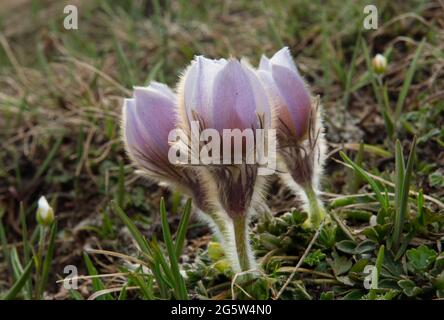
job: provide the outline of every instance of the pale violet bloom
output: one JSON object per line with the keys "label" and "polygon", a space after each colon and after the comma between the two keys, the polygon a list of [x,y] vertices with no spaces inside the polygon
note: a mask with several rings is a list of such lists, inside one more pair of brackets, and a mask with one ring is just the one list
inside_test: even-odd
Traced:
{"label": "pale violet bloom", "polygon": [[[232,129],[244,130],[271,129],[272,121],[272,114],[271,105],[264,87],[256,71],[245,60],[229,59],[212,60],[198,55],[185,72],[179,87],[178,98],[180,111],[179,116],[184,129],[190,131],[193,122],[198,121],[202,129],[214,129],[219,133],[222,144],[229,138],[224,134]],[[247,154],[251,149],[244,148],[240,158],[245,159],[240,162],[233,162],[229,165],[224,164],[207,166],[201,165],[198,170],[209,186],[213,186],[215,192],[211,194],[230,219],[229,228],[233,236],[226,240],[227,246],[226,252],[232,262],[234,269],[245,271],[255,267],[255,263],[248,237],[248,222],[254,210],[255,203],[262,200],[261,196],[264,186],[265,178],[258,175],[258,164],[245,161]],[[224,148],[221,158],[227,159]],[[259,146],[254,142],[252,147],[255,149]]]}
{"label": "pale violet bloom", "polygon": [[310,92],[298,70],[287,47],[285,47],[269,58],[262,56],[259,67],[258,73],[266,89],[269,98],[276,111],[278,119],[278,131],[279,153],[284,167],[281,176],[288,186],[300,196],[309,215],[306,225],[310,227],[318,227],[325,216],[325,211],[319,198],[318,188],[326,151],[326,145],[324,137],[318,100],[312,98]]}
{"label": "pale violet bloom", "polygon": [[200,215],[205,217],[206,221],[214,228],[217,234],[223,234],[223,224],[218,223],[218,217],[213,214],[214,206],[208,201],[207,188],[193,168],[185,166],[177,166],[169,161],[169,153],[170,149],[169,134],[177,127],[177,95],[167,86],[157,82],[152,82],[146,87],[135,87],[132,99],[124,99],[122,128],[123,140],[127,153],[139,169],[138,173],[150,179],[173,188],[193,198],[195,204],[199,209]]}
{"label": "pale violet bloom", "polygon": [[188,69],[183,80],[183,103],[188,121],[201,120],[207,128],[213,128],[222,133],[222,129],[244,129],[248,128],[255,129],[261,126],[258,120],[258,115],[263,116],[265,120],[264,127],[270,126],[270,107],[263,87],[255,71],[244,62],[233,59],[212,60],[198,55]]}
{"label": "pale violet bloom", "polygon": [[282,135],[290,135],[295,139],[299,140],[305,136],[308,130],[312,103],[310,94],[294,63],[288,48],[285,47],[280,50],[269,60],[266,56],[262,56],[259,67],[258,73],[266,88],[270,98],[276,108],[279,121],[278,125]]}

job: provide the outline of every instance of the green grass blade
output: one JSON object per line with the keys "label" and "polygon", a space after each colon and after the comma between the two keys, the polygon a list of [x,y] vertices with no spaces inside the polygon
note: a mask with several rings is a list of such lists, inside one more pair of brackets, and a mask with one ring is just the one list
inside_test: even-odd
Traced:
{"label": "green grass blade", "polygon": [[176,293],[176,298],[182,300],[187,300],[188,298],[184,279],[180,273],[180,270],[174,244],[172,238],[167,217],[164,198],[162,196],[160,203],[160,210],[162,226],[163,235],[164,239],[167,249],[171,267],[176,284],[177,288],[174,288]]}
{"label": "green grass blade", "polygon": [[395,244],[399,242],[399,238],[402,231],[403,222],[401,214],[401,208],[402,206],[401,201],[403,190],[403,183],[405,175],[405,166],[402,148],[401,143],[397,139],[395,147],[395,211],[393,224],[394,226],[394,230],[392,238],[392,243]]}
{"label": "green grass blade", "polygon": [[4,297],[3,299],[6,300],[11,300],[15,299],[17,295],[21,290],[23,287],[27,282],[31,275],[31,272],[33,268],[33,260],[31,260],[27,264],[18,280],[17,280],[8,292]]}
{"label": "green grass blade", "polygon": [[[23,250],[23,259],[25,266],[30,261],[31,257],[31,249],[28,237],[28,230],[26,220],[26,213],[24,207],[23,202],[20,202],[20,206],[19,215],[21,227],[22,234]],[[27,299],[31,299],[33,290],[32,287],[32,283],[31,279],[29,279],[26,284],[24,290],[25,288],[26,297]]]}
{"label": "green grass blade", "polygon": [[[416,135],[413,140],[404,175],[402,182],[400,182],[401,193],[399,197],[399,206],[396,213],[397,218],[393,234],[393,244],[396,249],[399,248],[400,241],[407,212],[409,196],[410,186],[410,181],[412,174],[416,148]],[[395,187],[398,189],[398,186]]]}
{"label": "green grass blade", "polygon": [[[98,272],[90,258],[86,252],[85,251],[83,255],[85,263],[85,264],[87,268],[88,274],[92,276],[98,275]],[[102,281],[98,278],[92,278],[92,285],[95,293],[96,292],[106,289]],[[113,300],[113,297],[109,294],[105,294],[98,297],[97,300]]]}
{"label": "green grass blade", "polygon": [[38,285],[38,296],[41,297],[46,287],[50,270],[51,270],[51,267],[54,255],[55,247],[55,242],[57,231],[57,224],[55,221],[51,226],[48,246],[46,252],[45,258],[43,264],[42,274],[40,278],[40,282]]}
{"label": "green grass blade", "polygon": [[140,248],[144,253],[149,254],[150,252],[149,246],[145,238],[144,237],[137,228],[133,221],[131,220],[119,206],[115,201],[111,201],[111,205],[114,211],[122,221],[128,228],[130,232],[136,241]]}
{"label": "green grass blade", "polygon": [[398,120],[401,114],[404,104],[406,98],[415,72],[417,67],[418,61],[419,58],[425,45],[425,38],[423,38],[416,51],[412,61],[408,70],[405,77],[396,105],[395,117],[396,121]]}
{"label": "green grass blade", "polygon": [[141,292],[143,296],[146,300],[155,300],[155,297],[153,291],[152,284],[153,278],[149,276],[146,282],[144,278],[142,275],[135,273],[131,275],[132,280],[134,281],[137,286],[139,286]]}
{"label": "green grass blade", "polygon": [[84,300],[83,296],[76,290],[72,289],[70,289],[69,292],[70,297],[74,300]]}
{"label": "green grass blade", "polygon": [[37,172],[33,178],[32,182],[34,183],[46,170],[55,156],[61,144],[64,137],[61,133],[60,135],[51,149],[48,153],[42,165],[40,165]]}
{"label": "green grass blade", "polygon": [[175,248],[176,256],[179,260],[179,258],[182,252],[185,240],[186,233],[190,216],[191,210],[191,203],[192,203],[191,199],[188,199],[186,203],[178,229],[175,244]]}
{"label": "green grass blade", "polygon": [[16,247],[13,247],[11,251],[10,257],[11,261],[12,268],[13,272],[12,274],[14,278],[14,280],[16,280],[20,277],[23,272],[23,267],[19,257],[18,254]]}
{"label": "green grass blade", "polygon": [[121,291],[120,292],[117,300],[121,301],[122,300],[127,300],[127,286],[129,285],[124,285]]}
{"label": "green grass blade", "polygon": [[125,182],[124,165],[122,161],[119,162],[119,167],[118,186],[117,199],[117,203],[120,208],[124,209],[125,199]]}
{"label": "green grass blade", "polygon": [[[170,266],[165,258],[164,254],[160,248],[156,240],[150,241],[150,247],[152,252],[153,262],[152,269],[158,271],[159,279],[162,283],[164,283],[169,287],[174,289],[176,286],[176,281],[173,273]],[[160,268],[156,269],[154,267],[162,266],[163,274]]]}
{"label": "green grass blade", "polygon": [[378,201],[384,210],[387,211],[387,202],[385,197],[382,193],[375,180],[368,175],[367,174],[361,167],[356,164],[341,151],[340,150],[340,155],[345,162],[351,166],[357,172],[359,176],[369,184],[374,192]]}
{"label": "green grass blade", "polygon": [[10,272],[12,273],[12,266],[10,260],[10,253],[6,236],[6,234],[2,219],[3,214],[4,210],[3,208],[0,208],[0,243],[2,247],[2,254],[6,262]]}

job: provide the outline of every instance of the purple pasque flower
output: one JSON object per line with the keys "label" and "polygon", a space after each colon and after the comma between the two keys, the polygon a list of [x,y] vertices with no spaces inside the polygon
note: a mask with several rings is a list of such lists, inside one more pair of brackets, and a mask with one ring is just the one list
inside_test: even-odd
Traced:
{"label": "purple pasque flower", "polygon": [[[220,134],[221,144],[227,139],[231,139],[231,136],[226,135],[227,130],[266,129],[270,127],[271,121],[271,110],[267,96],[263,86],[255,71],[244,61],[239,61],[235,59],[227,59],[212,60],[201,56],[197,56],[185,73],[179,88],[179,117],[185,130],[190,130],[191,122],[198,121],[200,130],[209,129],[215,129]],[[244,160],[242,163],[230,165],[210,166],[206,168],[217,182],[219,192],[218,197],[221,204],[229,216],[245,215],[249,207],[254,193],[257,176],[257,164],[246,164]],[[245,159],[247,150],[243,148],[241,158]],[[226,155],[221,147],[221,155],[223,159]],[[230,153],[233,158],[235,155]]]}
{"label": "purple pasque flower", "polygon": [[287,184],[301,196],[304,201],[310,218],[305,225],[317,227],[325,216],[325,211],[318,197],[317,190],[325,156],[326,147],[321,120],[318,99],[312,98],[309,90],[299,73],[294,63],[288,48],[284,47],[280,50],[270,59],[262,55],[259,67],[258,73],[267,91],[270,100],[277,113],[278,123],[278,131],[279,153],[285,168],[281,176]]}
{"label": "purple pasque flower", "polygon": [[[263,129],[267,130],[271,128],[272,118],[270,104],[265,90],[255,70],[242,60],[228,59],[213,60],[197,56],[186,71],[179,86],[178,92],[179,104],[179,116],[182,128],[187,131],[189,136],[193,135],[191,128],[193,122],[198,122],[200,130],[211,129],[215,130],[221,143],[220,150],[221,159],[218,164],[199,166],[199,170],[209,184],[215,186],[213,196],[232,221],[231,229],[234,238],[227,242],[227,251],[232,261],[234,269],[244,271],[252,269],[255,264],[249,241],[248,230],[248,221],[255,202],[259,200],[265,180],[262,176],[258,175],[259,164],[246,161],[249,152],[255,151],[258,146],[254,139],[252,149],[244,139],[240,154],[232,154],[232,148],[229,152],[221,146],[232,139],[230,132],[244,133],[248,135],[249,130]],[[234,159],[242,160],[237,163]],[[228,159],[229,164],[224,162]]]}
{"label": "purple pasque flower", "polygon": [[293,61],[288,48],[286,47],[280,50],[269,60],[266,56],[262,56],[259,67],[258,73],[266,88],[270,98],[276,110],[278,119],[278,128],[282,137],[287,137],[298,141],[306,137],[312,110],[312,100],[309,92]]}
{"label": "purple pasque flower", "polygon": [[193,197],[198,207],[204,211],[210,210],[207,202],[205,188],[192,168],[176,166],[169,161],[168,154],[170,149],[169,136],[170,132],[175,129],[177,124],[176,115],[177,102],[176,94],[166,85],[152,81],[148,87],[134,87],[133,98],[124,100],[122,129],[124,145],[128,155],[140,170],[143,175],[158,182],[166,183],[186,194]]}

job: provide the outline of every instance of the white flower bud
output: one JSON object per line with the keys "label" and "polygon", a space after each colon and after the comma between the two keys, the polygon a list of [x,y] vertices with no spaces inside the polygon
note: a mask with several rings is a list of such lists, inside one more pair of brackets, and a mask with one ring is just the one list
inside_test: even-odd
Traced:
{"label": "white flower bud", "polygon": [[380,54],[378,54],[373,58],[372,62],[373,70],[378,74],[383,74],[385,71],[387,67],[387,60],[384,55]]}
{"label": "white flower bud", "polygon": [[47,200],[44,196],[41,196],[39,200],[38,201],[38,207],[36,215],[38,223],[42,225],[47,226],[51,224],[54,220],[54,212],[52,208],[49,204]]}

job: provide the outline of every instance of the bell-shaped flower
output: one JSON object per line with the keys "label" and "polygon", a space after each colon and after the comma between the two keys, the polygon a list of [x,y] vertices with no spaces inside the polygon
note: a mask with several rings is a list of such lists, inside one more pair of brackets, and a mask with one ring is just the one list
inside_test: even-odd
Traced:
{"label": "bell-shaped flower", "polygon": [[283,163],[285,173],[281,175],[291,188],[300,194],[305,203],[306,208],[309,213],[309,219],[306,225],[311,226],[318,226],[325,215],[322,204],[317,195],[317,191],[326,149],[322,126],[318,100],[312,97],[309,90],[292,59],[289,49],[285,47],[277,52],[271,59],[263,56],[260,62],[258,73],[267,91],[269,99],[276,110],[278,121],[278,131],[279,153]]}
{"label": "bell-shaped flower", "polygon": [[[251,152],[255,152],[256,146],[254,136],[255,129],[269,129],[271,125],[271,109],[266,92],[255,70],[250,67],[246,62],[233,59],[211,60],[198,55],[185,73],[179,86],[179,116],[183,127],[192,136],[191,128],[193,122],[198,122],[200,130],[213,129],[219,134],[221,159],[217,165],[201,166],[200,170],[209,182],[216,186],[216,192],[214,196],[233,222],[233,229],[236,242],[232,245],[236,249],[240,270],[249,270],[254,263],[250,249],[246,231],[250,212],[254,206],[253,202],[259,198],[264,181],[263,177],[258,176],[258,164],[246,161]],[[231,144],[233,135],[240,134],[242,141],[241,151],[237,155],[235,148],[223,148],[222,145]],[[253,139],[248,144],[248,133],[253,133]]]}
{"label": "bell-shaped flower", "polygon": [[259,127],[258,114],[263,115],[267,122],[264,126],[270,126],[270,108],[263,88],[255,72],[246,62],[233,59],[212,60],[198,55],[188,69],[183,79],[183,94],[181,103],[186,113],[188,122],[199,120],[208,128],[217,129],[221,134],[224,129],[254,129]]}
{"label": "bell-shaped flower", "polygon": [[170,162],[169,155],[170,148],[169,135],[176,127],[177,121],[176,117],[177,107],[176,95],[168,86],[153,81],[148,87],[134,87],[133,98],[124,100],[122,129],[124,145],[129,156],[139,169],[139,173],[157,182],[168,185],[193,198],[194,202],[197,206],[201,215],[209,215],[204,217],[215,229],[218,234],[225,233],[224,221],[217,221],[220,217],[212,213],[216,209],[207,199],[207,186],[194,169],[190,167],[178,166]]}
{"label": "bell-shaped flower", "polygon": [[277,110],[276,111],[279,119],[278,128],[282,137],[287,137],[292,139],[301,140],[306,136],[309,124],[312,108],[312,100],[309,92],[293,61],[288,48],[285,47],[279,51],[270,59],[264,56],[261,59],[258,73],[268,92],[269,96]]}

